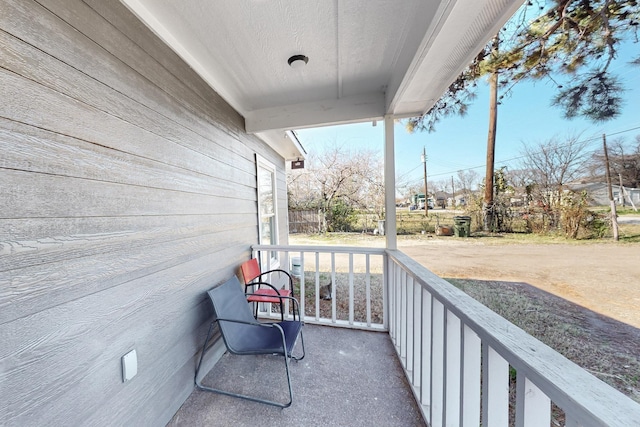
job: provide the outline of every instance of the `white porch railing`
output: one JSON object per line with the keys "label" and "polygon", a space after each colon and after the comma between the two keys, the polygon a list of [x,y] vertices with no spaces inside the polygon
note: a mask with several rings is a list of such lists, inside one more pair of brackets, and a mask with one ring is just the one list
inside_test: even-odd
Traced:
{"label": "white porch railing", "polygon": [[[385,250],[381,248],[344,247],[328,246],[285,246],[259,245],[253,247],[255,257],[263,261],[263,271],[279,268],[292,271],[299,287],[295,291],[300,303],[300,312],[304,313],[303,320],[308,323],[321,324],[344,327],[383,331],[388,330],[386,316],[387,310],[386,268],[387,264]],[[271,311],[273,307],[267,305],[260,308],[259,315],[268,318],[279,318],[280,314]],[[322,291],[331,282],[331,299],[323,299]],[[279,265],[271,265],[274,251],[278,253]],[[294,267],[292,263],[294,258],[298,264]],[[285,306],[285,311],[289,314],[289,309]],[[283,281],[282,285],[289,286]]]}
{"label": "white porch railing", "polygon": [[[499,427],[511,425],[531,427],[536,426],[550,427],[551,422],[551,401],[561,408],[565,415],[565,426],[640,426],[640,405],[587,372],[555,351],[507,321],[399,251],[387,251],[388,259],[390,326],[389,331],[424,417],[431,426],[481,426]],[[510,367],[516,371],[516,403],[514,423],[509,420],[509,385]]]}
{"label": "white porch railing", "polygon": [[[625,427],[640,426],[640,405],[587,372],[555,351],[512,324],[399,251],[348,247],[284,246],[255,246],[254,251],[279,251],[285,268],[293,257],[300,258],[302,270],[299,295],[306,322],[388,331],[425,420],[431,426],[476,426],[504,427],[512,425],[519,427],[551,426],[552,402],[564,412],[564,426],[602,426]],[[329,275],[334,283],[330,312],[319,298],[322,274]],[[358,286],[365,286],[365,319],[358,321],[356,308]],[[515,411],[510,411],[510,377],[516,372]],[[371,291],[375,278],[382,278],[381,293]],[[365,258],[365,267],[361,273],[354,259],[357,255]],[[384,310],[380,322],[375,322],[375,303]],[[383,264],[380,268],[371,264],[371,258],[381,259]],[[343,320],[339,315],[341,305],[347,305]],[[316,306],[303,308],[305,300]],[[307,291],[315,292],[313,299],[306,295]],[[378,295],[383,301],[375,302],[373,295]]]}

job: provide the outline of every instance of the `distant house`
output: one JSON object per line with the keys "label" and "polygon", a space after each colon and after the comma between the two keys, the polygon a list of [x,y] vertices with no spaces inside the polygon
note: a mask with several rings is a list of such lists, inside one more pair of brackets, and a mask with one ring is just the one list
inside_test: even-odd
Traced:
{"label": "distant house", "polygon": [[[569,184],[567,187],[573,191],[579,192],[586,191],[588,195],[591,205],[598,206],[604,206],[610,204],[607,185],[607,183],[595,182],[593,183],[581,183]],[[613,198],[617,205],[631,205],[630,201],[638,207],[640,207],[640,188],[632,188],[622,187],[618,185],[612,185]]]}
{"label": "distant house", "polygon": [[454,206],[466,206],[468,201],[469,194],[457,194],[454,198]]}

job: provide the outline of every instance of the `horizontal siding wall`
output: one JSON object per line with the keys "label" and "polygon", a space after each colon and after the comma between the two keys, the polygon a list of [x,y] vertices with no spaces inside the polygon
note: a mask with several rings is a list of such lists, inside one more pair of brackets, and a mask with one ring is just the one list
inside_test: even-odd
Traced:
{"label": "horizontal siding wall", "polygon": [[[43,425],[161,425],[167,422],[192,390],[195,365],[212,310],[204,291],[237,273],[239,264],[250,256],[250,246],[258,242],[255,153],[276,164],[281,243],[287,242],[284,160],[255,137],[244,134],[244,120],[117,0],[2,0],[0,10],[0,424],[10,426]],[[138,375],[126,384],[121,381],[120,357],[135,348],[138,355]]]}

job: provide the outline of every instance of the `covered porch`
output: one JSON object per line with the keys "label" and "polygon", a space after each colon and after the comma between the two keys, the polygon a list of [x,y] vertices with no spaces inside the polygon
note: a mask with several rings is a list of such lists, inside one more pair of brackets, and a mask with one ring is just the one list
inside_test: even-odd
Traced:
{"label": "covered porch", "polygon": [[[507,426],[512,418],[517,426],[548,426],[552,401],[566,413],[566,425],[640,426],[639,406],[571,363],[395,249],[393,120],[424,113],[522,2],[515,0],[406,1],[401,8],[393,2],[293,2],[289,1],[11,0],[2,2],[0,41],[7,54],[0,57],[2,154],[0,300],[0,392],[2,425],[165,425],[231,425],[240,415],[260,424],[260,416],[281,420],[303,413],[325,425],[354,425],[358,408],[368,417],[362,422],[398,425]],[[293,366],[294,407],[284,412],[241,401],[194,392],[193,375],[212,312],[205,291],[231,277],[252,252],[277,251],[282,266],[299,257],[302,274],[298,285],[308,330],[309,359]],[[338,123],[385,120],[387,249],[300,247],[286,245],[286,192],[283,187],[285,164],[303,155],[289,130]],[[274,165],[275,198],[282,246],[255,246],[261,237],[257,174],[259,158]],[[321,272],[336,284],[331,302],[318,300]],[[209,363],[233,374],[220,342]],[[138,356],[135,378],[122,374],[124,356]],[[515,415],[509,409],[509,378],[517,372]],[[294,69],[288,59],[308,54],[309,68]],[[261,387],[275,388],[273,376],[261,376]],[[353,267],[355,257],[365,257],[363,272]],[[266,306],[262,316],[280,318]],[[189,403],[174,417],[176,410],[190,394]]]}
{"label": "covered porch", "polygon": [[[292,266],[298,280],[294,286],[307,324],[306,337],[308,356],[299,363],[293,363],[294,403],[290,409],[282,411],[237,399],[231,399],[195,390],[173,419],[171,425],[190,425],[208,420],[239,420],[262,419],[283,422],[303,420],[305,425],[368,425],[375,420],[385,425],[476,426],[627,426],[640,425],[640,406],[636,403],[431,272],[401,251],[377,248],[254,245],[254,256],[279,254],[280,267]],[[225,356],[214,367],[206,381],[221,383],[237,392],[257,391],[272,397],[280,390],[284,393],[284,375],[265,375],[272,361]],[[332,284],[330,301],[322,301],[319,291],[329,277]],[[279,319],[281,315],[265,305],[260,313],[263,318]],[[281,362],[274,362],[275,369],[282,369]]]}

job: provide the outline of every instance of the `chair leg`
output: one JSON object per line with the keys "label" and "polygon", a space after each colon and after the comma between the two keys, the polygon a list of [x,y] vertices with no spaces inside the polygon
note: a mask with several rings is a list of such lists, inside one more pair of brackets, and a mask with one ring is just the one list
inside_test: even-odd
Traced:
{"label": "chair leg", "polygon": [[[289,396],[289,401],[286,403],[281,403],[255,397],[235,393],[213,388],[202,384],[198,379],[199,371],[205,354],[207,350],[207,346],[215,320],[210,326],[196,371],[195,378],[195,384],[198,389],[205,391],[244,399],[256,402],[270,405],[282,408],[286,408],[292,405],[293,395],[289,367],[289,355],[287,355],[285,350],[284,358],[287,377]],[[301,360],[304,356],[304,344],[302,340],[303,350],[303,356],[299,359],[294,360]],[[302,338],[302,332],[301,334],[301,340]]]}
{"label": "chair leg", "polygon": [[290,355],[289,356],[293,359],[297,361],[304,359],[306,353],[304,345],[304,340],[303,333],[304,332],[300,331],[300,336],[302,351],[302,355],[299,357],[294,356],[293,353],[293,348]]}
{"label": "chair leg", "polygon": [[289,397],[289,401],[285,403],[276,402],[251,396],[239,394],[231,392],[213,388],[208,386],[205,386],[200,383],[196,382],[197,388],[203,391],[211,392],[228,396],[235,397],[247,400],[270,405],[282,408],[288,408],[292,403],[293,398],[293,394],[290,375],[288,357],[284,356],[288,385]]}
{"label": "chair leg", "polygon": [[216,322],[216,321],[211,322],[211,323],[202,349],[201,356],[198,363],[194,379],[196,386],[199,386],[198,376],[200,369],[204,356],[207,351],[207,346],[213,327]]}

